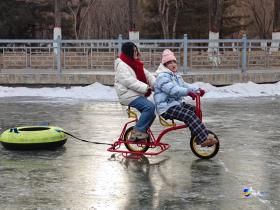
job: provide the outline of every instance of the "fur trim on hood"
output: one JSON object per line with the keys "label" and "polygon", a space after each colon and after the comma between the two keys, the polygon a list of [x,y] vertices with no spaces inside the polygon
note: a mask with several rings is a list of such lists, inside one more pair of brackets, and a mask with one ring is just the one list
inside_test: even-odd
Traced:
{"label": "fur trim on hood", "polygon": [[166,67],[161,63],[160,64],[158,68],[155,73],[156,76],[158,76],[158,74],[162,73],[165,72],[163,73],[175,74],[173,72]]}

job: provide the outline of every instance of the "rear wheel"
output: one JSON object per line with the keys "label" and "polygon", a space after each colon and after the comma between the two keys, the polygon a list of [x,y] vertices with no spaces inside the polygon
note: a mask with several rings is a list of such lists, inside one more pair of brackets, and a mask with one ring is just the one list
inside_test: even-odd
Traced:
{"label": "rear wheel", "polygon": [[218,153],[219,149],[219,140],[216,134],[209,130],[209,133],[213,134],[218,141],[218,143],[210,147],[201,147],[200,145],[196,144],[196,140],[197,140],[196,136],[192,135],[190,139],[190,146],[193,153],[198,157],[202,159],[209,159],[213,157]]}
{"label": "rear wheel", "polygon": [[149,149],[150,137],[146,138],[148,139],[141,140],[141,144],[139,139],[139,143],[135,142],[129,140],[131,135],[131,131],[133,130],[133,127],[131,127],[127,129],[124,135],[124,140],[126,148],[130,151],[135,152],[143,152],[143,153],[147,151]]}

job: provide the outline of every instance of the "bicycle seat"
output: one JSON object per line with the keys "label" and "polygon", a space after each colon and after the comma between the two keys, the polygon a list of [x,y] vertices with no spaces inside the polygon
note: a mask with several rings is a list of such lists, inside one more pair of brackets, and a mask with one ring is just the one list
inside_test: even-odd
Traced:
{"label": "bicycle seat", "polygon": [[161,116],[159,116],[159,121],[161,125],[165,127],[169,127],[176,126],[176,122],[175,124],[174,120],[171,120],[171,123],[169,122]]}
{"label": "bicycle seat", "polygon": [[[171,120],[171,123],[164,119],[163,117],[159,116],[159,121],[161,125],[165,127],[169,127],[176,126],[176,122],[175,124],[174,120]],[[128,116],[128,118],[136,118],[137,120],[138,116],[137,113],[134,111],[132,109],[129,105],[127,109],[127,111],[126,109]]]}
{"label": "bicycle seat", "polygon": [[128,106],[127,111],[126,109],[128,116],[128,118],[137,118],[138,117],[136,112],[131,110],[131,108],[132,107]]}

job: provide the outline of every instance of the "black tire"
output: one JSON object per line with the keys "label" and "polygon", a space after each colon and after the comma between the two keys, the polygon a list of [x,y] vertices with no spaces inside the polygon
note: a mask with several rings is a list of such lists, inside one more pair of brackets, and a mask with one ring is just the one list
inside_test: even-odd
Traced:
{"label": "black tire", "polygon": [[[128,143],[131,132],[133,129],[133,127],[131,127],[127,129],[124,135],[124,139],[123,139],[125,143],[125,147],[130,151],[135,152],[143,152],[143,153],[147,151],[149,149],[149,145],[148,144],[150,143],[150,137],[148,137],[144,143],[148,145],[140,145],[134,143],[132,144]],[[143,140],[140,141],[143,142]]]}
{"label": "black tire", "polygon": [[193,153],[198,157],[202,159],[208,159],[212,158],[217,154],[219,150],[219,140],[216,134],[213,132],[209,130],[209,133],[213,134],[218,141],[218,143],[214,145],[211,147],[203,147],[203,148],[196,144],[196,136],[192,135],[190,139],[190,147]]}

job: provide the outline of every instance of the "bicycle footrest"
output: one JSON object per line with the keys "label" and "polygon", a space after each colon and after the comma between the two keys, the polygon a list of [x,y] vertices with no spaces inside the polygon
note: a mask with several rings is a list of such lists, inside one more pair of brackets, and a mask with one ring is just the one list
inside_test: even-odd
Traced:
{"label": "bicycle footrest", "polygon": [[141,158],[141,156],[145,155],[149,155],[154,156],[152,155],[157,155],[163,152],[169,148],[170,148],[170,145],[166,143],[141,143],[133,142],[130,144],[134,144],[149,145],[149,148],[154,149],[158,149],[155,151],[150,151],[152,152],[145,151],[147,152],[135,151],[129,151],[125,149],[121,149],[122,144],[125,144],[125,142],[121,140],[119,140],[115,142],[114,143],[111,147],[106,150],[110,152],[122,153],[122,155],[126,158],[130,158],[137,159]]}

